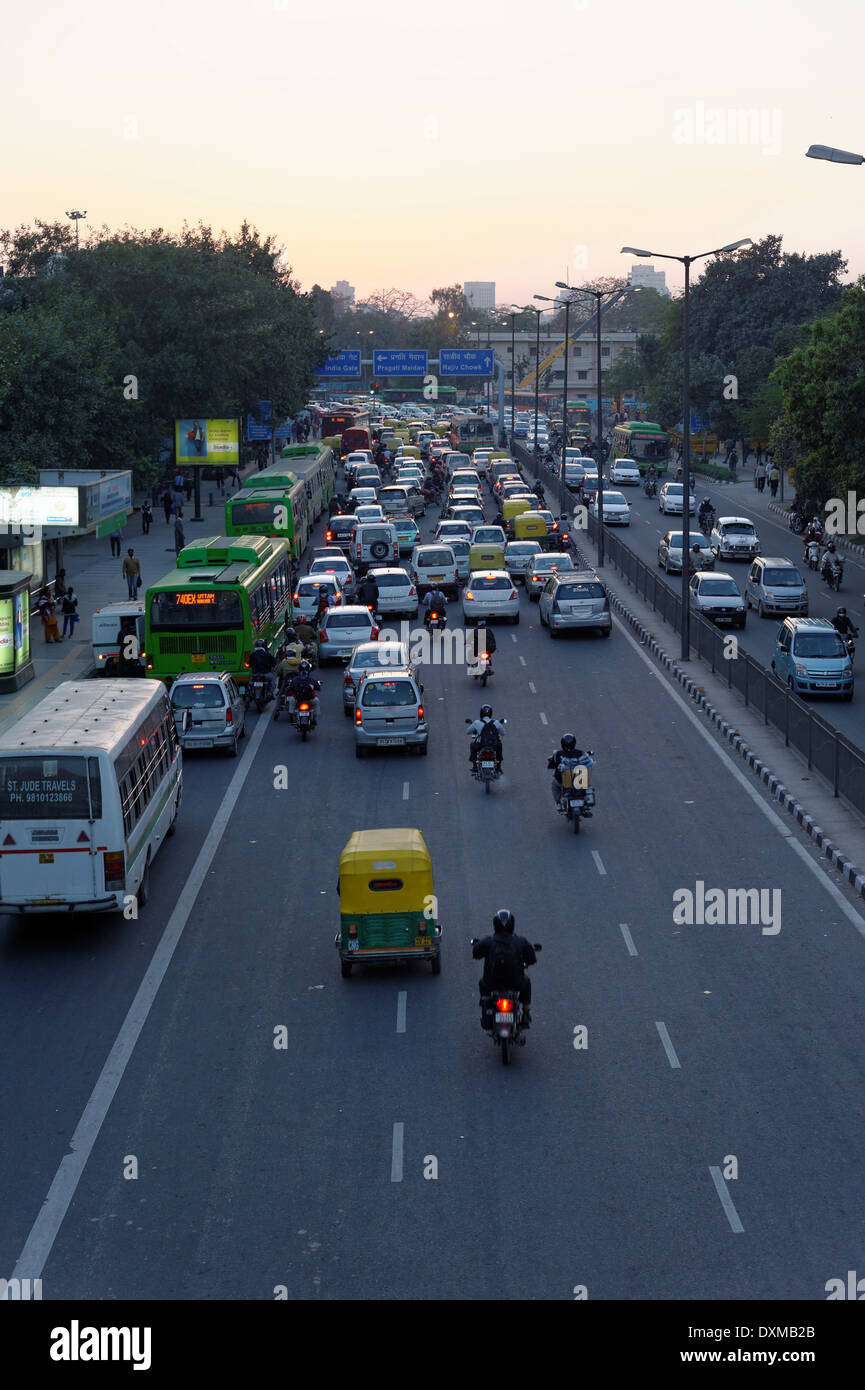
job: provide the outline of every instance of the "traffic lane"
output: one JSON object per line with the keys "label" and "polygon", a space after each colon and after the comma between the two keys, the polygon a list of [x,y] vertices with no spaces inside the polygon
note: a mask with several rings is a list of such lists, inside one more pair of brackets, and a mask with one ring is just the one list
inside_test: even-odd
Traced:
{"label": "traffic lane", "polygon": [[[391,1254],[404,1241],[409,1265],[400,1272],[389,1266],[374,1285],[381,1295],[406,1296],[405,1289],[425,1274],[425,1288],[443,1297],[453,1292],[453,1259],[443,1260],[439,1278],[430,1267],[430,1252],[415,1209],[394,1211],[391,1182],[393,1124],[404,1123],[405,1173],[417,1170],[417,1159],[437,1154],[429,1132],[466,1135],[465,1115],[476,1114],[478,1086],[475,1071],[465,1068],[465,1092],[455,1095],[452,1067],[428,1066],[432,1042],[440,1036],[474,1038],[471,1056],[496,1077],[507,1074],[477,1026],[476,993],[477,966],[469,962],[466,945],[465,984],[458,1001],[441,988],[454,972],[451,950],[445,955],[445,973],[438,979],[415,977],[415,972],[392,972],[404,981],[408,999],[407,1020],[413,1021],[416,1011],[433,1010],[437,1016],[434,1029],[417,1028],[423,1040],[423,1057],[391,1072],[389,1042],[396,1042],[394,1015],[395,980],[387,978],[391,972],[366,972],[354,982],[339,982],[341,993],[313,988],[320,970],[308,969],[303,987],[314,1006],[297,1005],[298,1019],[297,1047],[293,1035],[290,1056],[301,1055],[300,1035],[305,1034],[317,1061],[312,1076],[305,1060],[297,1091],[274,1097],[262,1080],[261,1053],[271,1062],[270,1023],[258,1027],[260,1049],[248,1036],[250,1014],[258,1015],[261,993],[273,988],[273,971],[281,968],[280,950],[266,946],[256,954],[268,979],[259,979],[259,965],[232,972],[232,1003],[239,994],[237,1010],[221,1010],[222,1039],[213,1039],[221,1062],[226,1055],[238,1055],[234,1080],[220,1075],[219,1104],[228,1108],[223,1138],[214,1138],[214,1153],[204,1155],[203,1169],[196,1164],[191,1190],[173,1188],[163,1212],[158,1206],[164,1195],[149,1200],[148,1223],[154,1223],[152,1250],[144,1232],[135,1232],[128,1249],[118,1252],[115,1247],[127,1234],[120,1228],[98,1233],[106,1243],[89,1262],[94,1283],[92,1297],[100,1286],[97,1272],[130,1265],[134,1244],[139,1256],[136,1295],[142,1297],[140,1271],[144,1271],[144,1293],[151,1270],[163,1296],[183,1296],[193,1281],[200,1296],[257,1296],[257,1289],[264,1284],[270,1297],[271,1282],[285,1282],[272,1269],[286,1265],[285,1249],[294,1252],[289,1287],[300,1296],[314,1296],[308,1291],[321,1289],[321,1296],[356,1296],[364,1281],[356,1260],[371,1242],[370,1229],[377,1231],[370,1248]],[[125,1153],[162,1144],[162,1135],[178,1134],[176,1161],[160,1156],[160,1167],[167,1166],[176,1185],[175,1169],[181,1166],[180,1152],[189,1153],[189,1126],[194,1117],[195,1154],[201,1150],[201,1135],[212,1121],[212,1109],[206,1104],[190,1117],[187,1098],[207,1095],[213,1089],[207,1074],[214,1066],[206,1045],[196,1047],[189,1037],[178,1048],[165,1044],[165,1066],[170,1072],[172,1053],[203,1068],[203,1077],[187,1078],[173,1112],[154,1117],[149,1102],[151,1095],[162,1104],[172,1091],[172,1077],[150,1081],[148,1097],[133,1104],[129,1115],[142,1121],[146,1114],[156,1140],[139,1142],[138,1136],[117,1135],[113,1148],[126,1144]],[[557,1245],[561,1224],[561,1187],[545,1172],[563,1173],[574,1151],[573,1138],[560,1131],[562,1114],[573,1120],[573,1108],[556,1105],[553,1126],[545,1125],[541,1103],[551,1098],[534,1090],[539,1110],[531,1115],[531,1124],[548,1143],[533,1157],[539,1176],[533,1177],[531,1211],[525,1211],[526,1228],[538,1234],[544,1248],[554,1244],[562,1263],[562,1279],[571,1266],[570,1249],[581,1249],[579,1229],[567,1241]],[[461,1273],[462,1286],[471,1287],[473,1279],[484,1293],[501,1287],[501,1268],[481,1258],[479,1265],[471,1265],[472,1253],[488,1249],[490,1221],[481,1199],[488,1188],[488,1167],[483,1152],[476,1166],[479,1187],[459,1206],[458,1229],[440,1245],[441,1250],[457,1251],[467,1267]],[[574,863],[569,850],[585,842],[567,837],[568,854],[547,867],[551,879],[544,934],[548,948],[556,926],[555,905],[571,905]],[[459,858],[460,885],[480,883],[481,900],[488,897],[490,872],[473,874],[480,846],[467,837],[461,822],[455,832],[448,822],[443,848]],[[574,978],[596,981],[600,1003],[605,1010],[621,990],[622,953],[620,948],[605,977],[598,972],[598,959],[573,961]],[[237,945],[218,941],[217,911],[241,914],[244,900],[226,904],[224,890],[215,897],[210,911],[202,914],[208,921],[210,947],[217,961]],[[313,966],[326,967],[329,954],[333,906],[320,932],[309,931],[304,940],[294,943],[298,950],[314,939]],[[482,1135],[501,1134],[501,1145],[513,1132],[510,1091],[503,1091],[505,1113],[490,1111]],[[622,1194],[619,1182],[598,1207],[598,1240],[610,1245],[609,1218]],[[180,1018],[211,1019],[215,1010],[199,997],[171,1009],[171,1026]],[[438,890],[443,899],[441,916],[447,922],[463,919],[474,910],[462,901],[450,903],[439,872]],[[575,932],[572,920],[564,920],[559,928],[563,951],[571,955],[586,939],[586,931]],[[562,1003],[561,1029],[566,1041],[561,1050],[573,1049],[574,1002],[569,994]],[[437,1083],[443,1091],[443,1117],[431,1126],[428,1086]],[[655,1210],[646,1199],[639,1211],[647,1235],[657,1241]],[[631,1038],[630,1049],[646,1059],[647,1077],[653,1077],[660,1048],[656,1041],[651,1055],[646,1044],[635,1049]],[[602,915],[592,892],[592,880],[584,876],[583,885],[588,889],[586,921],[590,923]],[[162,1250],[165,1228],[177,1230],[171,1264],[167,1270]],[[284,1221],[276,1218],[279,1251],[265,1257],[273,1242],[274,1211],[283,1212],[286,1191],[290,1207]],[[695,1219],[705,1216],[705,1190],[695,1177]],[[371,1224],[367,1207],[378,1181],[386,1190],[374,1209],[376,1220]],[[537,1056],[539,1029],[531,1035],[529,1047],[519,1055],[518,1064]],[[281,998],[300,999],[300,980],[287,981]],[[307,843],[317,848],[326,827],[312,822]],[[681,1263],[673,1250],[661,1264],[658,1278]],[[382,759],[364,763],[363,772],[395,765],[400,760]],[[546,1268],[538,1276],[545,1291],[561,1280]],[[655,1087],[637,1077],[634,1084],[641,1095],[654,1096]],[[439,816],[425,832],[431,843],[443,831]],[[249,1134],[262,1132],[262,1141],[253,1156],[248,1153]],[[117,1211],[125,1188],[111,1193],[107,1209]],[[553,1005],[544,1003],[539,1020],[556,1020]],[[556,1157],[552,1171],[542,1165],[547,1146]],[[261,1267],[250,1268],[252,1247],[262,1252]],[[341,1198],[348,1170],[351,1174],[352,1198]],[[286,1016],[277,991],[271,1016]],[[500,862],[488,855],[481,862],[491,864],[492,875],[502,871]],[[633,1107],[622,1114],[628,1133],[633,1129]],[[398,785],[387,778],[387,802],[392,803]],[[625,1135],[617,1133],[611,1149],[621,1154]],[[294,1123],[278,1126],[273,1115],[298,1117]],[[447,783],[453,788],[459,765],[448,768]],[[339,844],[356,821],[354,817],[340,829]],[[629,1296],[629,1284],[618,1281],[618,1296]],[[644,1036],[650,1021],[639,1011],[639,1025]],[[267,863],[280,854],[277,836]],[[519,903],[520,920],[528,919],[529,907]],[[329,1008],[330,1013],[323,1031],[315,1027]],[[598,882],[598,891],[608,889],[610,874]],[[268,1173],[280,1180],[272,1191],[267,1184]],[[435,761],[415,765],[426,772],[436,767]],[[196,1279],[184,1282],[183,1268],[193,1271]],[[606,643],[597,650],[615,654],[614,644]],[[455,738],[447,746],[461,762]],[[422,1177],[424,1194],[433,1191],[429,1180]],[[496,798],[484,798],[484,816]],[[234,879],[222,866],[222,884]],[[111,1290],[121,1296],[127,1289],[114,1283]],[[154,1029],[159,1038],[167,1037],[164,1025]],[[267,882],[262,870],[254,875],[256,882]],[[578,1220],[584,1224],[589,1218],[581,1207]],[[612,1278],[619,1267],[612,1263],[607,1277]],[[225,978],[218,968],[213,971],[213,980]],[[666,1199],[681,1203],[679,1191]],[[477,822],[470,815],[464,824],[469,828]],[[603,964],[603,941],[596,950]],[[555,978],[570,979],[565,968]],[[258,922],[250,922],[258,941]],[[545,1069],[549,1061],[546,1050],[542,1053]],[[640,892],[645,899],[645,883],[641,879]],[[602,1277],[602,1271],[592,1274],[597,1283]],[[446,950],[453,940],[449,927]],[[245,998],[247,978],[252,992]],[[529,841],[527,850],[541,850]],[[643,1181],[634,1179],[635,1193]],[[56,1285],[59,1267],[51,1274]],[[556,651],[556,664],[565,665]],[[244,1258],[238,1261],[238,1242]],[[317,914],[310,912],[310,928]],[[141,1259],[143,1244],[149,1252]],[[332,955],[329,968],[336,969]],[[375,788],[378,801],[381,784]],[[453,1143],[466,1144],[465,1137]]]}
{"label": "traffic lane", "polygon": [[15,1139],[0,1155],[0,1173],[8,1199],[0,1236],[0,1256],[5,1267],[11,1269],[120,1027],[210,825],[214,806],[219,802],[239,761],[195,754],[184,759],[184,790],[176,834],[160,849],[153,862],[151,898],[136,920],[126,920],[120,913],[26,918],[3,913],[0,921],[0,1007],[5,1025],[4,1055],[0,1073],[0,1126]]}

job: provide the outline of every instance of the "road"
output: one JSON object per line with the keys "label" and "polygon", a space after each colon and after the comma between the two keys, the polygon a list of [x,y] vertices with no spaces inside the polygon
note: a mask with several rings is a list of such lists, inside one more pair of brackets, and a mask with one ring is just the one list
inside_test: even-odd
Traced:
{"label": "road", "polygon": [[[501,628],[490,702],[508,721],[504,777],[489,797],[469,778],[464,717],[475,716],[482,694],[461,667],[429,666],[423,676],[432,736],[427,760],[389,753],[355,761],[352,724],[341,715],[341,671],[323,672],[323,723],[306,745],[269,713],[252,718],[242,760],[188,756],[181,828],[154,864],[151,900],[138,921],[0,921],[0,1001],[6,1026],[0,1104],[4,1132],[2,1263],[12,1269],[33,1228],[47,1250],[42,1274],[45,1299],[270,1299],[281,1285],[291,1299],[571,1299],[578,1284],[594,1299],[823,1299],[825,1282],[857,1264],[865,1174],[854,1160],[861,1138],[860,1022],[865,1012],[865,924],[849,893],[832,885],[813,851],[731,759],[617,622],[609,642],[586,634],[551,643],[526,596],[519,628]],[[340,975],[335,950],[337,857],[354,828],[419,825],[432,853],[444,938],[442,975],[419,966]],[[502,904],[544,949],[534,970],[534,1028],[509,1069],[478,1026],[477,968],[468,946]],[[672,894],[701,880],[709,887],[780,889],[782,927],[676,925]],[[554,814],[545,760],[567,728],[595,751],[598,806],[579,838]],[[170,920],[183,928],[120,1079],[98,1079]],[[55,1240],[39,1222],[42,1204],[95,1087],[92,1146],[76,1189],[65,1193]],[[641,494],[631,535],[643,554],[653,547],[658,526]],[[199,859],[219,807],[229,820],[211,863]],[[183,892],[207,868],[187,915]],[[288,791],[274,787],[279,766],[288,768]],[[275,1048],[273,1031],[285,1025],[288,1048]]]}

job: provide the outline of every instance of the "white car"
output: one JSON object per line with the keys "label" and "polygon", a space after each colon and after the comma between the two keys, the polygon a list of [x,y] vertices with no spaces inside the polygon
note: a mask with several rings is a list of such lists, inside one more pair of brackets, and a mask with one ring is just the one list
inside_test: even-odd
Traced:
{"label": "white car", "polygon": [[346,605],[329,609],[322,619],[319,628],[319,665],[323,666],[327,661],[348,660],[357,644],[378,639],[378,628],[368,608],[362,605]]}
{"label": "white car", "polygon": [[409,566],[409,573],[421,597],[432,588],[439,588],[448,596],[456,598],[458,594],[458,575],[455,557],[447,544],[442,542],[414,546]]}
{"label": "white car", "polygon": [[458,520],[448,519],[440,522],[437,526],[434,539],[438,541],[443,541],[449,543],[451,539],[466,539],[471,541],[472,535],[472,528],[469,522]]}
{"label": "white car", "polygon": [[359,524],[381,521],[385,519],[383,510],[380,504],[365,503],[356,508],[354,514]]}
{"label": "white car", "polygon": [[323,589],[328,593],[329,601],[334,606],[343,605],[343,592],[337,575],[325,573],[315,577],[305,576],[299,580],[293,598],[294,619],[310,619],[318,613],[320,608],[320,596]]}
{"label": "white car", "polygon": [[322,574],[331,573],[337,577],[344,594],[349,597],[356,592],[356,581],[351,565],[342,552],[338,554],[333,556],[321,556],[313,560],[308,571],[308,576],[317,576]]}
{"label": "white car", "polygon": [[418,615],[418,599],[416,587],[404,569],[392,567],[370,569],[367,574],[376,580],[379,590],[377,609],[379,614],[395,614],[413,617]]}
{"label": "white car", "polygon": [[473,572],[462,596],[463,617],[466,624],[494,617],[509,619],[514,625],[519,623],[519,595],[511,577],[506,570],[478,570]]}
{"label": "white car", "polygon": [[489,457],[493,451],[490,449],[476,449],[472,455],[472,462],[474,467],[481,476],[486,476],[487,472]]}
{"label": "white car", "polygon": [[504,547],[506,543],[506,536],[503,528],[498,525],[476,525],[472,531],[471,544],[497,544]]}
{"label": "white car", "polygon": [[760,541],[753,524],[748,518],[731,516],[719,517],[710,535],[710,546],[715,556],[720,560],[731,559],[752,559],[760,553]]}
{"label": "white car", "polygon": [[[665,482],[661,488],[658,497],[658,508],[664,514],[683,514],[684,506],[684,484],[675,482]],[[689,514],[694,514],[696,506],[696,500],[692,493],[689,497]]]}
{"label": "white car", "polygon": [[[630,506],[622,493],[604,489],[602,497],[604,524],[630,525]],[[597,495],[592,502],[589,509],[592,516],[599,518],[599,503]]]}
{"label": "white car", "polygon": [[636,465],[624,459],[620,459],[613,464],[610,471],[610,482],[614,484],[639,486],[641,482],[641,477],[639,469]]}
{"label": "white car", "polygon": [[542,548],[539,542],[526,540],[509,541],[505,547],[505,563],[508,574],[523,577],[530,560],[536,554],[541,553]]}

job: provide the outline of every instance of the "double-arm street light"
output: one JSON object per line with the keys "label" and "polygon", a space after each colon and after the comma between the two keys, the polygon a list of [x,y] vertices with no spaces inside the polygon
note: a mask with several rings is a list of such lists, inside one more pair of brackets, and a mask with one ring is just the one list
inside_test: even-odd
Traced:
{"label": "double-arm street light", "polygon": [[814,144],[806,152],[806,157],[840,163],[858,165],[865,163],[865,156],[856,153],[850,152],[827,146]]}
{"label": "double-arm street light", "polygon": [[710,256],[733,252],[754,244],[750,238],[744,238],[716,249],[693,256],[683,256],[657,252],[626,246],[620,249],[622,254],[630,254],[639,258],[672,259],[683,265],[685,274],[683,310],[683,535],[681,661],[690,660],[690,611],[689,607],[690,553],[690,406],[689,307],[690,267],[694,262]]}
{"label": "double-arm street light", "polygon": [[537,446],[538,419],[539,397],[540,327],[540,318],[544,310],[536,308],[532,305],[518,306],[511,306],[524,312],[534,312],[536,316],[536,361],[534,403],[534,420],[533,453],[536,454]]}

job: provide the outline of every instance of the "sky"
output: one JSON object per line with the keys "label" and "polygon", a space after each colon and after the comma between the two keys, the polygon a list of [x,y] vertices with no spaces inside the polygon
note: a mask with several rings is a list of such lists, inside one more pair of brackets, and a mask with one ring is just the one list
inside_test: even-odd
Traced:
{"label": "sky", "polygon": [[[631,0],[439,0],[433,5],[395,0],[322,0],[309,6],[297,0],[151,0],[140,6],[85,0],[77,6],[34,0],[4,16],[4,67],[0,111],[5,133],[0,226],[11,227],[86,209],[85,226],[180,228],[184,220],[234,231],[245,218],[276,238],[303,289],[347,279],[362,296],[394,285],[425,300],[434,286],[493,279],[499,306],[554,292],[554,282],[626,274],[633,258],[619,254],[623,245],[692,256],[742,238],[782,234],[787,252],[842,251],[851,279],[865,272],[865,169],[805,159],[807,146],[816,142],[865,153],[859,61],[865,30],[865,7],[851,1],[729,0],[723,6],[664,0],[650,6]],[[680,265],[656,259],[674,293],[683,284]]]}

